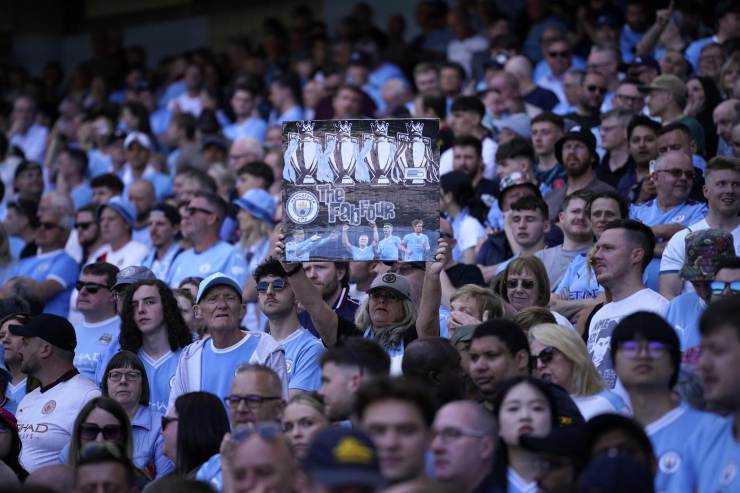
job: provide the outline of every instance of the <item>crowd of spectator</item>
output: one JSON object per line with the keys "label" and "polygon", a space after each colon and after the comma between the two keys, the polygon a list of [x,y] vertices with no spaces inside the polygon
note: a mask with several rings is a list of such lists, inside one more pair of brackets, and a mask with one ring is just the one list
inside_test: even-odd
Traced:
{"label": "crowd of spectator", "polygon": [[[740,4],[736,1],[465,1],[421,0],[416,3],[415,38],[408,37],[407,17],[392,14],[383,28],[376,24],[371,3],[358,3],[331,28],[305,4],[263,22],[263,31],[229,41],[222,51],[207,47],[150,61],[146,46],[127,45],[114,29],[92,35],[94,57],[66,72],[55,60],[33,75],[20,64],[3,66],[0,81],[0,482],[1,491],[298,493],[449,492],[461,493],[740,492]],[[283,123],[295,120],[438,118],[440,241],[413,246],[415,232],[399,239],[390,224],[341,225],[325,237],[283,227]],[[361,252],[363,261],[321,261],[311,254],[318,244],[332,244],[338,253]],[[430,261],[405,261],[404,251],[418,247]]]}

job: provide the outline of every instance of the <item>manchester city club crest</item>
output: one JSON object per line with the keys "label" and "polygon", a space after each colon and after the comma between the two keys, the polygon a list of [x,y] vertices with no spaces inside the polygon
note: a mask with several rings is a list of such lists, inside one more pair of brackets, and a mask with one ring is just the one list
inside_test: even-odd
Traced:
{"label": "manchester city club crest", "polygon": [[670,451],[665,453],[660,457],[659,462],[659,468],[662,473],[667,474],[672,474],[677,471],[681,464],[681,457],[678,453],[673,451]]}
{"label": "manchester city club crest", "polygon": [[286,204],[286,211],[291,221],[297,224],[307,224],[312,222],[317,216],[319,212],[319,202],[317,198],[313,193],[305,191],[299,191],[290,196]]}

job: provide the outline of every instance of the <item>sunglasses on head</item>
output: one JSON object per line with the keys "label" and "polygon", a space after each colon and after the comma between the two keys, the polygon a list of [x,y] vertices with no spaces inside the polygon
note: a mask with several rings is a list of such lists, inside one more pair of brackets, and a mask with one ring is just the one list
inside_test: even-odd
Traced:
{"label": "sunglasses on head", "polygon": [[506,287],[509,289],[516,289],[521,283],[522,289],[533,289],[535,286],[535,282],[532,280],[525,280],[510,279],[506,281]]}
{"label": "sunglasses on head", "polygon": [[119,441],[122,437],[122,427],[119,425],[106,425],[102,427],[92,423],[83,423],[80,427],[80,438],[87,441],[91,441],[96,439],[101,432],[105,440],[110,441]]}
{"label": "sunglasses on head", "polygon": [[252,427],[243,427],[233,433],[232,438],[235,442],[240,443],[244,441],[255,433],[264,440],[269,441],[273,441],[284,432],[279,424],[271,422],[261,422],[263,423],[258,423]]}
{"label": "sunglasses on head", "polygon": [[710,282],[709,286],[712,294],[719,295],[723,293],[729,289],[731,293],[736,294],[740,294],[740,281],[734,281],[728,282],[715,280],[715,281]]}
{"label": "sunglasses on head", "polygon": [[608,91],[606,87],[602,87],[593,85],[590,85],[586,87],[589,92],[598,92],[598,93],[603,95],[607,93]]}
{"label": "sunglasses on head", "polygon": [[255,288],[258,293],[263,293],[267,292],[268,288],[272,285],[273,291],[281,291],[287,287],[288,282],[282,279],[276,279],[272,281],[261,281],[257,283]]}
{"label": "sunglasses on head", "polygon": [[553,360],[557,350],[556,348],[548,346],[548,347],[544,348],[540,353],[536,355],[532,355],[532,357],[535,362],[538,360],[544,365],[548,364]]}
{"label": "sunglasses on head", "polygon": [[96,294],[99,290],[104,289],[108,290],[110,289],[107,285],[91,282],[77,281],[75,284],[75,288],[80,292],[84,289],[90,294]]}

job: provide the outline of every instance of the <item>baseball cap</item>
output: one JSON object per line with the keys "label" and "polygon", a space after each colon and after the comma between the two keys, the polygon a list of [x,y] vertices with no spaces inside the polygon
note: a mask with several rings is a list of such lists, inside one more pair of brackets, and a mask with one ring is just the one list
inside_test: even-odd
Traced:
{"label": "baseball cap", "polygon": [[499,207],[503,209],[504,198],[507,191],[518,186],[526,186],[533,190],[537,197],[541,198],[541,193],[538,187],[529,173],[520,171],[514,171],[503,177],[500,182],[500,190],[498,200]]}
{"label": "baseball cap", "polygon": [[99,221],[104,208],[109,207],[119,214],[129,226],[133,228],[135,223],[136,212],[134,207],[130,202],[119,196],[114,196],[107,202],[99,206],[97,210],[97,220]]}
{"label": "baseball cap", "polygon": [[224,139],[219,136],[215,135],[211,135],[204,138],[203,142],[201,146],[201,150],[203,150],[210,146],[214,146],[220,148],[223,152],[228,152],[228,142]]}
{"label": "baseball cap", "polygon": [[463,342],[471,342],[473,333],[477,325],[465,325],[459,327],[454,331],[454,335],[451,336],[449,340],[453,346],[458,343]]}
{"label": "baseball cap", "polygon": [[559,162],[562,163],[562,149],[565,143],[570,140],[576,140],[582,142],[589,150],[592,156],[596,154],[596,141],[592,132],[585,128],[578,126],[574,126],[562,137],[556,142],[555,149],[555,155]]}
{"label": "baseball cap", "polygon": [[133,284],[139,281],[146,280],[153,280],[157,278],[150,269],[142,266],[129,266],[119,271],[116,277],[115,283],[111,289],[116,290],[122,287]]}
{"label": "baseball cap", "polygon": [[558,456],[570,458],[577,464],[583,464],[587,459],[587,451],[584,444],[584,431],[583,426],[577,425],[567,427],[559,427],[553,428],[547,436],[541,437],[537,437],[529,435],[524,435],[520,438],[520,442],[523,448],[532,452],[554,456]]}
{"label": "baseball cap", "polygon": [[254,188],[249,190],[240,198],[235,200],[233,203],[253,216],[257,219],[270,225],[274,225],[274,217],[276,209],[276,201],[268,192],[260,188]]}
{"label": "baseball cap", "polygon": [[653,57],[649,56],[636,56],[633,60],[629,65],[628,69],[634,69],[642,67],[648,67],[660,72],[660,67],[657,61]]}
{"label": "baseball cap", "polygon": [[131,144],[135,142],[141,146],[146,149],[151,150],[152,146],[150,138],[146,134],[136,131],[128,133],[124,141],[124,149],[128,149]]}
{"label": "baseball cap", "polygon": [[582,473],[579,483],[578,493],[629,493],[633,492],[648,493],[654,492],[654,480],[649,471],[635,460],[623,452],[611,451],[593,459]]}
{"label": "baseball cap", "polygon": [[405,276],[391,272],[389,272],[375,278],[367,292],[369,294],[375,290],[383,288],[392,290],[399,294],[404,298],[410,300],[410,285]]}
{"label": "baseball cap", "polygon": [[687,88],[685,83],[675,75],[669,74],[658,75],[649,85],[639,87],[641,92],[648,92],[654,90],[666,91],[672,94],[674,99],[680,106],[684,105],[687,99]]}
{"label": "baseball cap", "polygon": [[225,274],[220,272],[216,272],[207,277],[200,282],[196,299],[196,304],[200,302],[200,301],[207,291],[213,287],[220,286],[228,286],[234,289],[238,293],[241,299],[242,291],[241,287],[237,281]]}
{"label": "baseball cap", "polygon": [[716,273],[718,262],[722,256],[735,256],[735,250],[733,237],[730,233],[717,229],[710,229],[693,232],[685,237],[685,250],[686,254],[684,263],[679,273],[681,278],[691,281],[712,281]]}
{"label": "baseball cap", "polygon": [[376,487],[382,485],[383,479],[380,473],[376,449],[371,440],[363,433],[355,429],[338,426],[330,426],[320,431],[313,439],[302,462],[303,468],[312,479],[326,486],[336,487],[343,486],[365,486]]}
{"label": "baseball cap", "polygon": [[8,326],[10,331],[13,335],[24,337],[38,337],[61,349],[69,351],[74,351],[77,344],[75,332],[74,328],[68,320],[62,317],[53,314],[43,313],[33,317],[27,322],[28,323]]}
{"label": "baseball cap", "polygon": [[505,117],[499,121],[496,125],[500,130],[507,128],[521,137],[527,139],[531,139],[531,126],[530,119],[526,113],[516,113]]}

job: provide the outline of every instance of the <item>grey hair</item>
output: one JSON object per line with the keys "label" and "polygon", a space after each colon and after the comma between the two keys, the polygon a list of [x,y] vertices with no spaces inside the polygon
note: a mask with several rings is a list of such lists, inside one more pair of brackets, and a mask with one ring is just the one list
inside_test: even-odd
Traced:
{"label": "grey hair", "polygon": [[[404,317],[396,326],[403,329],[404,331],[414,327],[417,319],[417,308],[409,299],[403,299]],[[372,327],[372,323],[369,312],[369,295],[362,303],[356,312],[355,321],[355,325],[363,334],[367,329]]]}
{"label": "grey hair", "polygon": [[262,364],[246,363],[238,367],[235,372],[235,377],[240,374],[251,372],[258,373],[265,373],[270,375],[271,379],[271,385],[272,389],[282,396],[282,382],[279,375],[273,369],[268,366]]}

